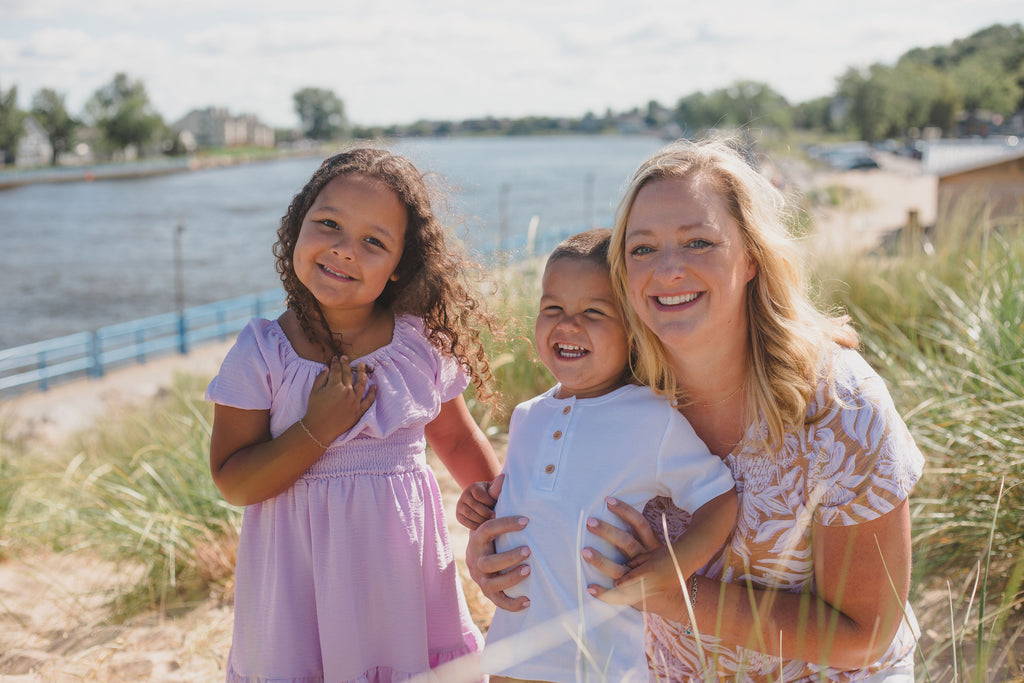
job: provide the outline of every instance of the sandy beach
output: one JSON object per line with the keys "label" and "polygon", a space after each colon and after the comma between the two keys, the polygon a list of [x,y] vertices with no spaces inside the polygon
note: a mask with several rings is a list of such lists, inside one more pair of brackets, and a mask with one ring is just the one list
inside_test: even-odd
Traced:
{"label": "sandy beach", "polygon": [[[143,614],[123,624],[110,623],[105,605],[111,591],[124,581],[111,566],[92,557],[64,554],[14,558],[0,562],[0,682],[131,681],[192,682],[223,681],[233,615],[230,607],[213,598],[182,614]],[[96,419],[145,402],[169,386],[177,372],[212,377],[231,343],[219,343],[198,347],[186,356],[176,355],[109,372],[102,379],[82,379],[0,402],[0,421],[9,435],[29,438],[36,448],[60,448],[69,434],[88,427]],[[815,238],[827,249],[862,251],[879,241],[883,235],[903,224],[910,209],[917,210],[922,224],[931,224],[935,215],[936,179],[919,173],[917,163],[894,157],[884,159],[882,170],[819,174],[796,170],[786,173],[804,194],[830,185],[851,188],[862,201],[821,211],[815,217],[819,232]],[[459,490],[445,472],[437,471],[448,506],[453,506]],[[466,535],[449,514],[456,554],[464,552]]]}

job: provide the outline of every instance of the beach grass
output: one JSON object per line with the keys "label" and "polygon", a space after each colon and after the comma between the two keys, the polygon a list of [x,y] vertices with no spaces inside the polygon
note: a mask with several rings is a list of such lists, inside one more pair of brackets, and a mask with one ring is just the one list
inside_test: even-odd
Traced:
{"label": "beach grass", "polygon": [[[925,474],[912,495],[914,574],[912,600],[922,625],[917,678],[923,681],[1005,681],[1024,672],[1024,527],[1019,520],[1024,498],[1024,248],[1018,231],[965,232],[948,241],[935,241],[926,249],[896,250],[855,259],[818,254],[814,260],[822,303],[849,311],[861,335],[866,357],[887,381],[894,400],[926,458]],[[172,388],[148,405],[93,426],[44,458],[29,453],[30,445],[0,425],[0,556],[13,557],[40,546],[57,552],[87,552],[116,563],[136,579],[110,603],[114,620],[147,609],[171,610],[210,598],[229,601],[240,510],[225,503],[211,481],[207,464],[212,408],[201,399],[208,378],[180,375]],[[534,357],[532,336],[540,263],[522,263],[499,270],[494,311],[507,327],[486,342],[506,414],[491,414],[483,403],[471,402],[472,413],[492,436],[504,431],[511,406],[548,388],[552,381]]]}

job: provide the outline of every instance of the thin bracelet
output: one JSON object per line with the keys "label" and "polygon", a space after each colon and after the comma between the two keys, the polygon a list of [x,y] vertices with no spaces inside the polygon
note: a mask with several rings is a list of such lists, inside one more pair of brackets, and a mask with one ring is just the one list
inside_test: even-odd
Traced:
{"label": "thin bracelet", "polygon": [[305,432],[313,442],[321,448],[327,451],[328,446],[319,441],[312,433],[309,429],[305,424],[303,418],[298,419],[298,423]]}
{"label": "thin bracelet", "polygon": [[[691,578],[691,610],[693,610],[695,617],[695,609],[697,594],[697,575],[693,574]],[[689,619],[684,629],[684,634],[688,636],[693,634],[693,619]]]}

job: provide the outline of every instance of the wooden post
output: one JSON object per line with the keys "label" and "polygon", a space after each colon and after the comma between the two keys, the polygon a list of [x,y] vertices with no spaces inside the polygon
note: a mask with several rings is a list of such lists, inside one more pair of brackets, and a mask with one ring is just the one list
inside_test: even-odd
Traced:
{"label": "wooden post", "polygon": [[903,239],[904,253],[909,254],[922,250],[921,229],[918,209],[909,209],[906,223],[903,229]]}

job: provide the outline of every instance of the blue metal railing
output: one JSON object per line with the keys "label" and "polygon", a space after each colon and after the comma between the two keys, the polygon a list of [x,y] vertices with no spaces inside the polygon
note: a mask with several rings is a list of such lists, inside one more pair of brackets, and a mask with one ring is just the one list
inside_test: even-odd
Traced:
{"label": "blue metal railing", "polygon": [[129,322],[106,326],[91,332],[84,332],[16,347],[0,350],[0,394],[24,390],[33,386],[45,391],[52,382],[85,376],[101,378],[106,370],[132,363],[144,363],[149,359],[174,352],[185,354],[194,346],[214,340],[225,341],[238,332],[253,317],[275,318],[284,308],[284,294],[282,290],[269,290],[260,294],[234,298]]}

